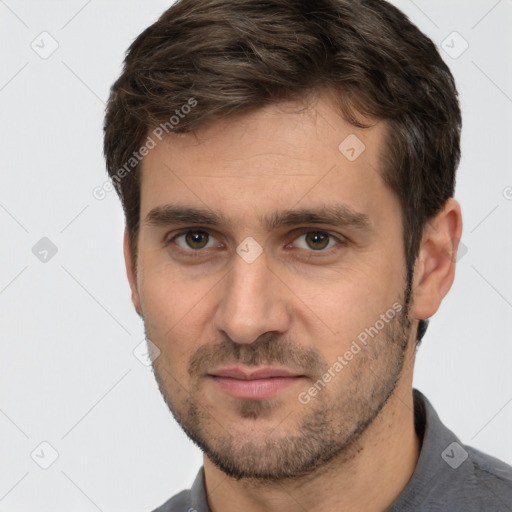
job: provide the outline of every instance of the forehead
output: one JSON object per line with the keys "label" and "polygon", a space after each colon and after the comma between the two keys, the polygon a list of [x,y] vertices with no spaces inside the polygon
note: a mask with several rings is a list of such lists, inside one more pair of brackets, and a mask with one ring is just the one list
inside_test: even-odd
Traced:
{"label": "forehead", "polygon": [[321,97],[305,108],[304,102],[285,102],[271,105],[248,114],[227,118],[190,133],[168,135],[156,144],[142,162],[141,193],[141,221],[155,208],[172,202],[223,213],[223,218],[233,218],[234,222],[245,215],[255,219],[268,218],[269,212],[338,204],[371,216],[375,206],[395,199],[382,180],[382,155],[384,151],[386,126],[380,121],[367,128],[357,128],[342,118],[328,97]]}

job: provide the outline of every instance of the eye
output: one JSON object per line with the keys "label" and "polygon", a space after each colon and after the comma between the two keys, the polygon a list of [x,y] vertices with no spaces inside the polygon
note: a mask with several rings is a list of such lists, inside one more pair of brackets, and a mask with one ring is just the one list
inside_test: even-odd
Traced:
{"label": "eye", "polygon": [[294,242],[298,248],[306,250],[321,251],[332,248],[338,243],[343,243],[343,241],[324,231],[309,231],[300,235]]}
{"label": "eye", "polygon": [[213,247],[218,247],[220,244],[208,232],[201,230],[188,230],[188,231],[180,233],[173,237],[169,242],[174,242],[183,249],[196,251]]}

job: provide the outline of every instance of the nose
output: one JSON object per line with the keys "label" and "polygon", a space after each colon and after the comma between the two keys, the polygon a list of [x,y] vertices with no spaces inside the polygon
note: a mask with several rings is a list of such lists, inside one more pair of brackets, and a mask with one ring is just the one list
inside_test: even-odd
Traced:
{"label": "nose", "polygon": [[224,280],[220,293],[221,298],[214,316],[214,327],[237,343],[242,344],[250,344],[257,340],[261,335],[269,332],[278,333],[283,333],[287,331],[290,323],[290,310],[286,300],[286,287],[276,275],[268,266],[267,259],[264,252],[250,264],[236,254],[230,271]]}

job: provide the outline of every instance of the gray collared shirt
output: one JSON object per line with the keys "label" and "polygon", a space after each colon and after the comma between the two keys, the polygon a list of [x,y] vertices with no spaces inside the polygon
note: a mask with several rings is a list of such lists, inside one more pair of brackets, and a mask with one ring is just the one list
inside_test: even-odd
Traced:
{"label": "gray collared shirt", "polygon": [[[422,440],[420,456],[414,472],[407,485],[386,512],[481,512],[512,512],[512,467],[497,459],[463,444],[440,420],[432,405],[420,391],[414,390],[414,404],[415,426],[418,437]],[[201,467],[190,490],[183,490],[153,512],[211,512],[207,502],[203,467]]]}

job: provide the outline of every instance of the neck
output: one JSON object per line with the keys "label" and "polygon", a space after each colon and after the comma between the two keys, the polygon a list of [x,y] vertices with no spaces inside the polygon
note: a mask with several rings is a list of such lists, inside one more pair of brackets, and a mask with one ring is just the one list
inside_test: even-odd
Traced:
{"label": "neck", "polygon": [[407,361],[397,387],[379,415],[349,450],[309,475],[284,481],[264,482],[247,479],[237,480],[230,478],[219,469],[205,456],[204,461],[205,478],[208,501],[212,512],[232,512],[243,510],[250,512],[281,512],[296,511],[298,502],[303,509],[314,512],[332,509],[340,511],[359,510],[375,512],[387,509],[406,486],[414,471],[420,453],[420,442],[415,432],[412,387],[413,356]]}

